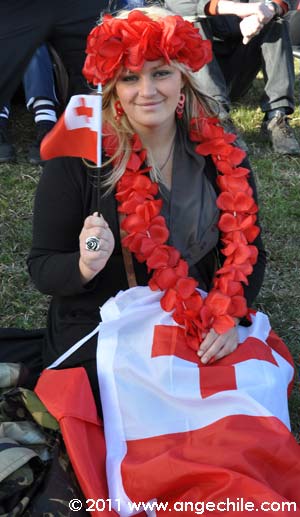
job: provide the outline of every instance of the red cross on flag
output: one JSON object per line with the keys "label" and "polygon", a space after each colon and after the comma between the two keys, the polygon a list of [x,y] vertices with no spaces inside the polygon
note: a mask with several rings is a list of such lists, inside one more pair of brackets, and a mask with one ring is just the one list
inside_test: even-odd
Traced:
{"label": "red cross on flag", "polygon": [[[268,317],[260,312],[252,316],[252,326],[239,328],[240,347],[229,356],[209,365],[203,366],[192,351],[186,347],[182,330],[160,306],[161,293],[140,286],[120,293],[106,302],[101,308],[97,356],[98,377],[104,418],[104,432],[88,387],[87,377],[83,368],[43,372],[35,391],[51,412],[58,419],[73,466],[86,498],[105,501],[96,515],[128,517],[135,515],[168,516],[201,514],[206,515],[246,515],[245,503],[257,517],[264,515],[272,503],[279,515],[288,515],[281,505],[299,501],[300,465],[299,447],[289,430],[287,391],[293,377],[291,357],[284,344],[271,330]],[[292,515],[300,515],[300,508],[293,507]],[[207,504],[208,511],[203,511],[203,504]]]}
{"label": "red cross on flag", "polygon": [[52,130],[46,136],[42,141],[40,151],[42,159],[45,160],[61,156],[71,156],[82,157],[94,162],[97,166],[101,166],[101,133],[102,95],[76,95],[71,98],[64,112]]}

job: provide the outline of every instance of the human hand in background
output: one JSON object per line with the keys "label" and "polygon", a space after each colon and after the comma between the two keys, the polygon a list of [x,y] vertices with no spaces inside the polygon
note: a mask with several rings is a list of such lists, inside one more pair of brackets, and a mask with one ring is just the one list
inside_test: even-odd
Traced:
{"label": "human hand in background", "polygon": [[267,4],[259,2],[255,2],[250,4],[253,8],[253,12],[243,18],[240,24],[240,29],[243,36],[243,44],[246,44],[255,36],[262,30],[263,26],[270,22],[273,18],[275,14],[275,7],[271,4],[265,5]]}
{"label": "human hand in background", "polygon": [[257,16],[259,22],[265,25],[271,21],[275,14],[275,10],[273,5],[271,4],[267,4],[263,2],[255,2],[250,4],[253,6],[253,10],[252,14]]}
{"label": "human hand in background", "polygon": [[[108,224],[101,214],[100,217],[96,211],[93,215],[89,216],[85,219],[83,227],[79,237],[80,245],[80,255],[79,266],[83,284],[88,283],[98,273],[104,268],[113,251],[115,243],[113,234],[110,229]],[[86,248],[86,240],[91,237],[95,237],[100,240],[99,245],[99,250],[97,251]]]}
{"label": "human hand in background", "polygon": [[260,32],[264,25],[260,20],[259,22],[258,15],[254,14],[244,18],[240,23],[240,28],[243,38],[243,44],[247,44],[250,40]]}
{"label": "human hand in background", "polygon": [[[256,16],[257,20],[260,24],[265,25],[273,18],[276,13],[275,7],[272,3],[258,2],[234,2],[231,0],[219,0],[217,7],[217,14],[222,15],[230,15],[232,14],[237,16],[243,20],[252,16]],[[282,14],[282,7],[278,4],[276,5],[278,12],[278,14]]]}

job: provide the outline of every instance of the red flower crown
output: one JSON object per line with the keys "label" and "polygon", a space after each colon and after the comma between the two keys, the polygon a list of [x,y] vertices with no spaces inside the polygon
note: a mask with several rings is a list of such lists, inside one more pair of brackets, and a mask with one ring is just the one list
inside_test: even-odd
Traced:
{"label": "red flower crown", "polygon": [[169,15],[155,21],[140,11],[135,10],[130,12],[127,19],[119,19],[107,14],[103,18],[103,22],[92,30],[88,36],[86,52],[87,56],[83,70],[83,74],[89,82],[95,85],[104,84],[115,76],[116,72],[122,67],[135,71],[140,71],[146,61],[154,61],[163,57],[169,65],[172,59],[186,65],[193,72],[197,71],[212,59],[211,43],[207,40],[203,40],[198,31],[191,23],[176,15]]}

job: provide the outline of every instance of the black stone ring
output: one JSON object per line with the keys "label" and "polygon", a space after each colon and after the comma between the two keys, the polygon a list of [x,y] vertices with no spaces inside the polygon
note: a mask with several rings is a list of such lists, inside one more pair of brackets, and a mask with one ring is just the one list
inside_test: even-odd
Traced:
{"label": "black stone ring", "polygon": [[100,246],[101,240],[100,238],[93,236],[86,238],[85,244],[86,250],[93,251],[98,251],[100,250]]}

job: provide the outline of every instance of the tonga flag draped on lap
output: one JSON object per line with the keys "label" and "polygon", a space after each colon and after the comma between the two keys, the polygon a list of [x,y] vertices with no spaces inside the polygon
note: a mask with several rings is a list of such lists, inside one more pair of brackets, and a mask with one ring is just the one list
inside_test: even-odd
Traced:
{"label": "tonga flag draped on lap", "polygon": [[[156,504],[168,502],[168,515],[178,515],[179,504],[205,502],[247,501],[254,503],[255,515],[266,515],[260,505],[265,502],[281,504],[285,502],[299,502],[300,470],[300,458],[299,447],[289,429],[287,394],[293,378],[292,359],[285,345],[271,329],[267,316],[258,312],[252,315],[252,324],[248,327],[239,327],[240,346],[232,354],[210,365],[202,365],[194,352],[186,347],[183,331],[160,306],[161,292],[153,292],[147,287],[136,287],[120,293],[106,302],[101,309],[97,355],[99,386],[104,417],[104,428],[98,416],[84,367],[66,370],[45,369],[35,390],[51,413],[58,419],[73,466],[86,498],[110,498],[113,509],[107,507],[100,515],[166,515],[164,510],[155,508]],[[150,503],[149,509],[138,508],[138,502]],[[237,508],[233,515],[246,515]],[[183,515],[196,513],[187,509]],[[288,509],[278,515],[289,515]],[[299,509],[292,515],[300,515]]]}

